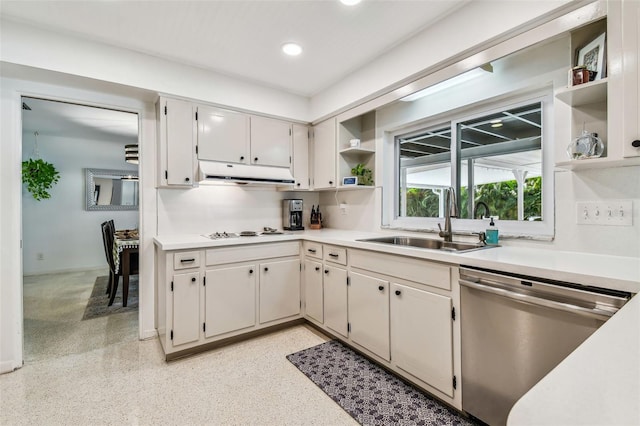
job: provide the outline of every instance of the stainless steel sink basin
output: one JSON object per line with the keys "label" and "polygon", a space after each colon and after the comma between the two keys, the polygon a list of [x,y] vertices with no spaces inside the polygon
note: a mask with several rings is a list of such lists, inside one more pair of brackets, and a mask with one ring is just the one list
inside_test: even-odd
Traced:
{"label": "stainless steel sink basin", "polygon": [[438,250],[456,252],[465,252],[493,247],[495,246],[489,246],[479,243],[447,242],[440,240],[404,236],[391,236],[389,237],[382,237],[365,239],[361,239],[357,241],[380,243],[394,245]]}

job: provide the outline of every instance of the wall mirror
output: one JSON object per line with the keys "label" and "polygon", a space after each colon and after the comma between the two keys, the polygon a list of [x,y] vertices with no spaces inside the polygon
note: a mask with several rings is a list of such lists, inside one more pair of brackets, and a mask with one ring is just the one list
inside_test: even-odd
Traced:
{"label": "wall mirror", "polygon": [[85,196],[86,200],[86,211],[127,210],[138,210],[139,198],[139,187],[138,174],[137,170],[121,170],[97,169],[85,168],[86,186]]}

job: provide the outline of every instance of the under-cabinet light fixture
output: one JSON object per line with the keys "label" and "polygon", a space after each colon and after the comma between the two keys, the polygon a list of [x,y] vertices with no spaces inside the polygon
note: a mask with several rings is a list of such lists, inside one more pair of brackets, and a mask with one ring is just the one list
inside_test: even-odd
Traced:
{"label": "under-cabinet light fixture", "polygon": [[360,3],[362,1],[360,0],[340,0],[341,3],[347,6],[352,6]]}
{"label": "under-cabinet light fixture", "polygon": [[493,66],[489,63],[479,67],[475,68],[429,87],[402,98],[399,101],[410,102],[425,97],[466,82],[472,80],[488,73],[493,73]]}

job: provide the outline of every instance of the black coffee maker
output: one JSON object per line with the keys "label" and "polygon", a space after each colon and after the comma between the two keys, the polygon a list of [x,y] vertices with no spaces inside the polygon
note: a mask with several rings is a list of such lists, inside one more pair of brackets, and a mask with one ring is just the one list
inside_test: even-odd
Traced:
{"label": "black coffee maker", "polygon": [[303,221],[303,200],[299,199],[288,199],[283,201],[283,229],[288,230],[304,230]]}

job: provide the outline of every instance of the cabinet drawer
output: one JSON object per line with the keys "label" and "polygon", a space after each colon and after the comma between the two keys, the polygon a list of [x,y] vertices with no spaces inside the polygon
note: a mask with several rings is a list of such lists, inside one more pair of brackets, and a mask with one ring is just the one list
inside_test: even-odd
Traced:
{"label": "cabinet drawer", "polygon": [[200,265],[200,251],[190,251],[188,252],[180,252],[174,254],[174,270],[178,270],[192,268],[198,268]]}
{"label": "cabinet drawer", "polygon": [[323,248],[322,244],[313,242],[305,241],[303,244],[304,252],[305,256],[319,259],[323,259]]}
{"label": "cabinet drawer", "polygon": [[210,249],[206,250],[206,265],[208,266],[231,263],[257,260],[280,257],[299,256],[300,252],[300,244],[296,241],[289,242],[249,245],[242,245],[222,248]]}
{"label": "cabinet drawer", "polygon": [[409,258],[402,256],[391,255],[370,251],[356,250],[354,249],[350,251],[350,257],[351,267],[358,268],[375,272],[390,276],[395,277],[447,290],[451,289],[450,267],[448,266],[419,259]]}
{"label": "cabinet drawer", "polygon": [[329,246],[325,245],[323,248],[323,260],[337,263],[343,265],[347,265],[347,258],[346,249],[341,247]]}

